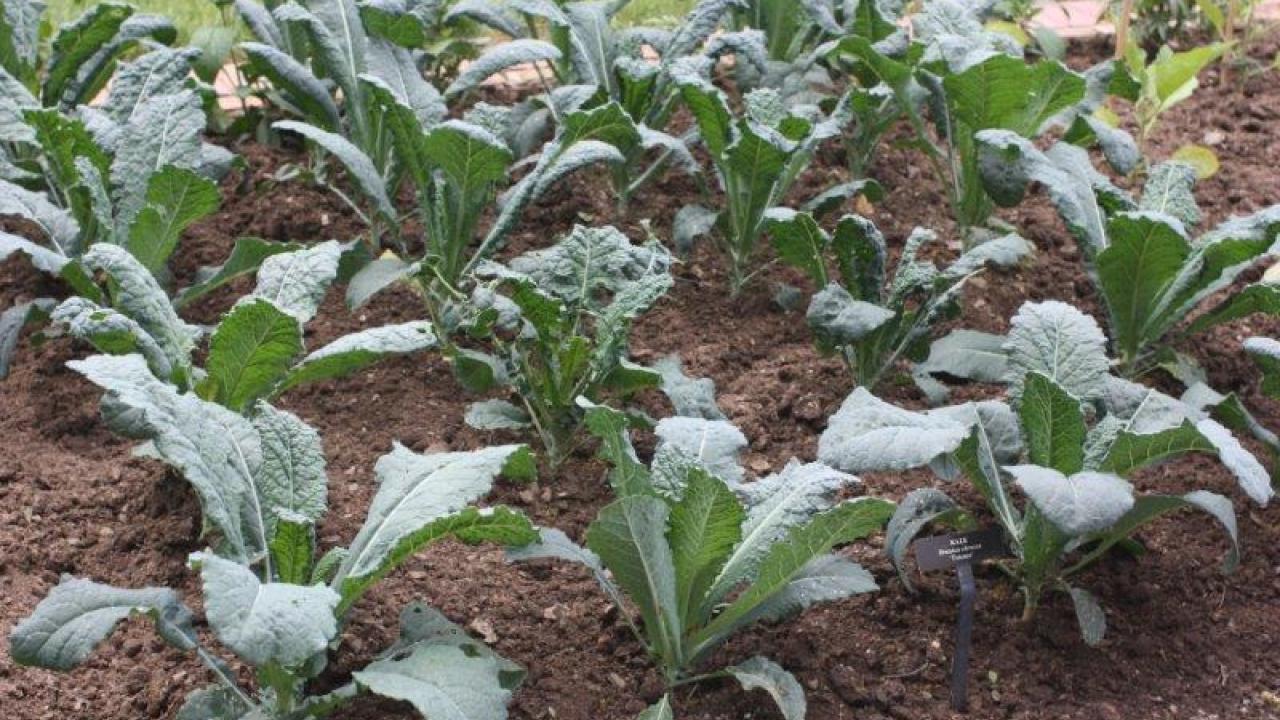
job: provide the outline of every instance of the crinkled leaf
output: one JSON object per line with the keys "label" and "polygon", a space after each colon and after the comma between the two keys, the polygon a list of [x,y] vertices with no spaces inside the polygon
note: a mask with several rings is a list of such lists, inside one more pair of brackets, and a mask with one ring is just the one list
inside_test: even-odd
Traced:
{"label": "crinkled leaf", "polygon": [[755,656],[742,663],[729,667],[724,670],[738,680],[745,690],[761,689],[766,691],[773,699],[785,720],[804,720],[806,712],[806,703],[803,689],[794,676],[772,661],[760,656]]}
{"label": "crinkled leaf", "polygon": [[1037,303],[1025,303],[1012,319],[1004,347],[1009,357],[1009,379],[1015,396],[1020,395],[1025,375],[1031,372],[1040,373],[1072,395],[1084,401],[1100,396],[1109,368],[1104,336],[1095,321],[1073,306],[1057,301],[1046,301]]}
{"label": "crinkled leaf", "polygon": [[344,377],[392,355],[407,354],[436,347],[439,341],[429,321],[413,321],[405,323],[372,328],[343,336],[307,355],[292,368],[274,392],[278,393],[300,384]]}
{"label": "crinkled leaf", "polygon": [[181,649],[194,647],[194,631],[191,626],[191,613],[181,602],[177,593],[169,588],[124,589],[64,575],[57,586],[39,603],[33,613],[13,627],[9,636],[11,656],[16,663],[66,671],[84,662],[95,647],[107,637],[121,620],[136,614],[146,614],[156,623],[162,637]]}
{"label": "crinkled leaf", "polygon": [[99,355],[67,364],[107,391],[103,401],[103,414],[110,428],[129,437],[151,440],[158,455],[182,474],[198,495],[206,526],[216,529],[222,537],[220,552],[244,563],[266,552],[267,524],[258,497],[255,478],[263,462],[261,440],[249,420],[217,404],[203,401],[191,394],[179,394],[174,387],[153,378],[143,359],[138,355],[120,356]]}
{"label": "crinkled leaf", "polygon": [[286,668],[298,668],[316,654],[325,651],[329,643],[337,634],[337,621],[334,614],[340,599],[336,592],[322,585],[307,586],[276,582],[262,583],[247,566],[201,551],[191,556],[191,562],[201,573],[206,618],[220,641],[247,662],[257,667],[276,662]]}
{"label": "crinkled leaf", "polygon": [[652,367],[662,376],[661,389],[671,402],[676,415],[701,418],[709,420],[723,420],[727,418],[717,404],[715,398],[716,394],[714,381],[710,378],[691,378],[685,375],[679,355],[673,354],[662,357]]}
{"label": "crinkled leaf", "polygon": [[238,412],[243,411],[257,399],[268,396],[275,385],[280,382],[297,356],[303,351],[302,330],[297,318],[279,309],[270,301],[260,298],[248,298],[232,308],[219,324],[211,337],[206,365],[207,377],[201,388],[204,396]]}
{"label": "crinkled leaf", "polygon": [[470,451],[417,454],[397,443],[391,452],[378,460],[374,470],[379,486],[364,523],[349,547],[350,554],[339,569],[331,585],[342,592],[344,609],[352,604],[365,589],[427,543],[450,534],[472,542],[491,540],[511,545],[533,540],[533,530],[523,515],[501,507],[481,512],[470,506],[491,490],[495,479],[513,459],[528,452],[523,445],[507,445]]}
{"label": "crinkled leaf", "polygon": [[444,93],[446,98],[453,98],[478,86],[486,79],[495,74],[521,64],[561,60],[562,54],[556,47],[543,41],[522,38],[507,42],[499,43],[472,62],[453,80]]}
{"label": "crinkled leaf", "polygon": [[365,152],[342,136],[305,123],[294,121],[277,121],[272,127],[279,130],[294,132],[313,142],[334,156],[343,164],[352,180],[361,191],[373,204],[375,210],[385,218],[393,220],[398,216],[388,196],[388,191],[383,179],[373,162]]}
{"label": "crinkled leaf", "polygon": [[262,260],[257,276],[257,284],[251,296],[268,300],[281,310],[294,316],[300,323],[305,324],[313,318],[325,294],[337,275],[342,249],[337,241],[331,240],[298,250],[274,255]]}
{"label": "crinkled leaf", "polygon": [[1126,514],[1134,505],[1133,488],[1127,481],[1113,474],[1088,471],[1067,475],[1054,469],[1032,465],[1016,465],[1003,468],[1013,476],[1018,485],[1044,516],[1066,535],[1074,537],[1105,530]]}
{"label": "crinkled leaf", "polygon": [[903,470],[926,465],[939,456],[954,451],[969,433],[965,425],[946,418],[908,411],[881,401],[864,388],[859,387],[850,394],[831,418],[827,428],[819,438],[818,459],[822,462],[848,472],[859,472],[877,470]]}

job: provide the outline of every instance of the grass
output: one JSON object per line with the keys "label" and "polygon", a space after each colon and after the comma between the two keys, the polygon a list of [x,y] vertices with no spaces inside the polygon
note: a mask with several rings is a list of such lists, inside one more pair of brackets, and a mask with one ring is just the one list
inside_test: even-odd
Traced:
{"label": "grass", "polygon": [[[160,15],[170,18],[179,28],[181,42],[188,41],[193,30],[200,27],[222,24],[220,12],[212,0],[127,0],[142,12]],[[675,24],[690,8],[695,0],[634,0],[618,15],[618,23],[624,26],[639,25],[671,26]],[[49,16],[54,28],[73,20],[90,7],[97,4],[96,0],[46,0],[49,7]]]}
{"label": "grass", "polygon": [[[220,10],[211,0],[125,0],[130,4],[138,8],[139,12],[164,16],[172,20],[179,30],[181,43],[189,40],[192,31],[202,26],[221,25],[222,21]],[[99,3],[95,0],[47,0],[49,21],[55,29],[62,24],[72,21],[91,7]]]}

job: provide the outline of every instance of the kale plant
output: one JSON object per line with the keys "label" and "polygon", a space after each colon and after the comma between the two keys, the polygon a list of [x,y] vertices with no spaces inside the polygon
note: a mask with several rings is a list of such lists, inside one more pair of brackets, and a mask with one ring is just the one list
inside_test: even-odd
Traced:
{"label": "kale plant", "polygon": [[[1177,53],[1166,45],[1149,62],[1145,51],[1134,41],[1125,48],[1122,61],[1116,65],[1121,70],[1111,81],[1110,87],[1113,94],[1132,103],[1133,111],[1138,130],[1137,135],[1138,148],[1144,158],[1148,153],[1150,139],[1158,127],[1161,116],[1171,108],[1191,97],[1198,87],[1198,75],[1202,70],[1222,56],[1230,46],[1218,43],[1196,47]],[[1202,176],[1212,175],[1219,165],[1216,156],[1208,147],[1197,145],[1184,145],[1174,152],[1172,159],[1194,162]]]}
{"label": "kale plant", "polygon": [[[586,532],[586,548],[576,545],[560,530],[542,529],[540,542],[508,552],[514,561],[550,558],[575,561],[588,567],[624,616],[663,676],[668,694],[645,717],[670,716],[670,692],[680,685],[733,676],[747,689],[766,688],[788,720],[800,720],[805,714],[804,690],[791,674],[770,660],[757,656],[730,667],[707,670],[704,666],[711,653],[739,630],[760,620],[780,620],[816,604],[878,589],[867,570],[830,550],[876,533],[893,511],[893,503],[869,497],[839,500],[841,492],[858,486],[859,479],[817,463],[790,462],[780,473],[748,483],[735,458],[746,439],[728,422],[687,418],[668,418],[657,425],[659,445],[650,468],[638,462],[627,434],[628,417],[614,410],[586,402],[588,427],[601,439],[601,455],[614,465],[611,480],[618,499],[601,510]],[[633,622],[625,604],[628,598],[640,612],[640,625]]]}
{"label": "kale plant", "polygon": [[[932,325],[956,314],[964,282],[987,265],[1013,266],[1031,252],[1031,245],[1014,233],[987,241],[964,253],[944,270],[918,256],[921,250],[936,240],[936,233],[917,228],[906,240],[893,277],[887,282],[887,249],[884,237],[871,221],[857,215],[846,215],[838,222],[832,235],[822,229],[811,214],[777,207],[766,214],[766,223],[779,259],[805,272],[818,290],[810,301],[806,317],[823,352],[840,354],[856,385],[873,390],[901,359],[924,360]],[[829,256],[839,273],[834,279],[829,270]]]}
{"label": "kale plant", "polygon": [[[1280,290],[1268,280],[1253,283],[1221,300],[1216,299],[1248,268],[1280,252],[1280,205],[1225,222],[1194,239],[1191,233],[1202,217],[1193,195],[1195,171],[1182,163],[1165,163],[1151,169],[1141,200],[1136,202],[1093,168],[1085,151],[1061,142],[1043,152],[1024,139],[1006,131],[986,131],[978,137],[983,178],[990,195],[1003,205],[1018,204],[1032,180],[1045,186],[1053,203],[1079,244],[1108,313],[1113,349],[1123,375],[1136,377],[1174,359],[1172,347],[1178,340],[1256,312],[1280,313]],[[1190,323],[1185,320],[1202,310]]]}
{"label": "kale plant", "polygon": [[946,398],[946,388],[936,376],[1010,384],[1012,394],[1017,395],[1021,375],[1031,371],[1042,373],[1074,395],[1088,401],[1101,392],[1107,393],[1108,411],[1127,417],[1149,392],[1149,401],[1173,408],[1193,424],[1198,434],[1196,450],[1216,454],[1237,480],[1245,494],[1262,506],[1274,495],[1266,468],[1230,433],[1227,426],[1250,432],[1275,447],[1275,438],[1250,419],[1233,396],[1221,396],[1207,387],[1194,369],[1175,374],[1188,380],[1188,389],[1180,399],[1167,402],[1168,397],[1126,379],[1106,374],[1117,364],[1106,355],[1107,341],[1093,319],[1067,304],[1053,301],[1025,304],[1013,319],[1009,333],[1005,336],[959,329],[934,343],[928,359],[917,367],[917,382],[934,401]]}
{"label": "kale plant", "polygon": [[257,692],[241,687],[227,664],[199,640],[190,611],[170,588],[123,589],[67,575],[10,635],[10,653],[17,663],[66,670],[82,664],[122,619],[135,614],[148,615],[165,641],[200,658],[217,682],[191,694],[177,717],[207,720],[297,719],[327,716],[360,695],[370,692],[409,702],[425,717],[442,717],[462,709],[466,717],[505,718],[505,704],[524,671],[472,639],[437,612],[416,602],[404,610],[399,640],[341,686],[323,695],[308,695],[306,685],[322,671],[353,606],[370,587],[427,544],[447,536],[471,543],[486,541],[515,546],[537,539],[526,517],[506,507],[479,509],[471,504],[488,493],[499,473],[527,478],[532,459],[523,446],[490,447],[472,451],[419,454],[398,445],[374,467],[379,485],[366,520],[350,545],[318,554],[314,529],[326,508],[327,478],[319,435],[294,415],[258,402],[248,418],[153,378],[141,356],[96,356],[70,365],[104,390],[103,415],[117,433],[149,441],[149,453],[175,468],[191,483],[199,499],[212,549],[191,554],[190,565],[201,577],[205,619],[220,643],[256,672]]}
{"label": "kale plant", "polygon": [[[1114,546],[1133,549],[1132,535],[1153,518],[1188,506],[1207,512],[1221,524],[1232,544],[1224,568],[1229,572],[1238,562],[1235,516],[1230,499],[1203,489],[1182,495],[1138,494],[1126,478],[1141,468],[1192,452],[1215,453],[1232,472],[1248,471],[1252,484],[1243,485],[1251,496],[1270,495],[1266,473],[1223,427],[1192,407],[1162,393],[1110,375],[1101,332],[1092,320],[1065,304],[1050,302],[1025,305],[1015,318],[1006,343],[1010,402],[990,401],[945,407],[922,413],[896,408],[859,389],[847,399],[820,440],[819,459],[849,471],[900,470],[929,464],[946,480],[962,474],[984,500],[1013,550],[1014,559],[1002,565],[1025,595],[1025,619],[1031,620],[1046,593],[1060,591],[1071,595],[1085,640],[1096,645],[1105,632],[1105,615],[1094,596],[1073,584],[1074,576],[1098,562]],[[972,527],[975,517],[937,488],[921,488],[906,496],[889,525],[886,550],[909,586],[903,565],[910,542],[931,521]],[[1020,510],[1011,491],[1014,483],[1029,502]]]}
{"label": "kale plant", "polygon": [[409,353],[437,346],[436,337],[430,322],[420,321],[376,327],[346,335],[310,353],[304,353],[303,332],[337,274],[342,248],[335,240],[304,248],[243,238],[229,262],[211,272],[205,282],[185,289],[178,300],[194,298],[260,265],[255,290],[240,299],[211,331],[203,369],[191,361],[203,333],[182,320],[159,284],[136,258],[120,247],[105,243],[94,246],[82,259],[85,268],[106,278],[100,303],[78,295],[61,302],[51,313],[53,321],[74,337],[91,343],[101,352],[118,355],[140,353],[155,376],[238,412],[248,412],[257,400],[272,397],[299,384],[343,377],[390,355]]}
{"label": "kale plant", "polygon": [[975,135],[984,129],[999,128],[1024,138],[1035,138],[1054,126],[1072,126],[1081,142],[1104,141],[1109,160],[1124,166],[1137,159],[1131,138],[1099,121],[1092,114],[1105,97],[1114,69],[1108,62],[1080,75],[1054,60],[1026,63],[1021,49],[1009,36],[988,30],[983,23],[983,9],[949,0],[932,0],[912,19],[916,32],[911,41],[898,34],[880,40],[855,34],[844,38],[830,53],[831,61],[848,72],[865,93],[875,89],[875,94],[861,100],[867,128],[881,128],[885,99],[892,95],[898,112],[907,119],[915,134],[915,145],[921,149],[941,182],[967,246],[986,238],[984,231],[995,207],[980,178]]}
{"label": "kale plant", "polygon": [[[119,260],[105,258],[109,247],[139,267],[151,285],[169,282],[167,263],[186,227],[217,210],[221,198],[215,180],[230,166],[225,149],[212,150],[199,139],[206,120],[199,96],[183,87],[189,68],[190,52],[158,48],[125,65],[117,75],[108,98],[109,110],[81,107],[72,116],[53,109],[28,109],[20,113],[19,126],[28,136],[33,154],[24,165],[34,169],[12,182],[0,179],[0,212],[30,221],[29,238],[0,232],[0,258],[22,252],[37,269],[63,280],[77,297],[98,304],[105,298],[90,276]],[[45,317],[55,301],[43,297],[0,313],[0,376],[6,374],[19,328],[27,322]],[[169,306],[164,291],[145,301]],[[41,191],[26,187],[33,177],[40,177]],[[158,305],[147,312],[164,314]]]}
{"label": "kale plant", "polygon": [[618,229],[577,227],[553,247],[529,252],[501,265],[492,262],[481,267],[479,274],[494,278],[490,287],[482,288],[471,307],[475,313],[469,324],[473,335],[489,336],[495,351],[493,355],[461,350],[455,357],[455,371],[472,390],[484,391],[493,385],[504,385],[519,398],[520,406],[500,399],[478,402],[468,409],[466,422],[480,429],[512,429],[532,427],[538,434],[553,466],[573,451],[583,419],[580,397],[596,403],[608,389],[625,395],[643,388],[660,386],[662,374],[627,360],[628,339],[631,322],[661,298],[671,286],[670,255],[656,240],[636,247]]}
{"label": "kale plant", "polygon": [[[677,246],[698,233],[714,231],[729,262],[731,292],[736,296],[757,271],[752,269],[760,236],[765,232],[767,211],[781,203],[799,175],[807,168],[820,143],[839,134],[848,121],[848,97],[842,99],[828,116],[813,106],[787,107],[778,91],[758,88],[744,96],[745,113],[735,118],[725,94],[708,80],[709,62],[692,56],[672,70],[685,102],[696,120],[702,141],[711,156],[724,193],[724,207],[717,212],[696,206],[683,208],[676,219]],[[862,180],[841,184],[814,197],[804,208],[818,215],[834,209],[844,200],[862,193],[878,200],[881,190],[875,182]]]}

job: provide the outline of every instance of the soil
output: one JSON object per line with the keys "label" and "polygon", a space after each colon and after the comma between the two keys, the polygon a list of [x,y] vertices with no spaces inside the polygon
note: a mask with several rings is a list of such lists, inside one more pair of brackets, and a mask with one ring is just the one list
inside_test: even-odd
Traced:
{"label": "soil", "polygon": [[[969,718],[1187,719],[1280,717],[1280,509],[1252,506],[1217,462],[1192,457],[1143,472],[1134,480],[1141,489],[1175,493],[1202,487],[1232,497],[1238,511],[1244,561],[1232,577],[1217,571],[1226,543],[1208,518],[1186,513],[1163,519],[1140,534],[1149,551],[1140,561],[1114,556],[1080,579],[1108,608],[1108,639],[1097,649],[1082,644],[1069,601],[1052,596],[1031,626],[1019,622],[1021,599],[995,572],[980,570]],[[27,331],[0,399],[0,628],[7,633],[65,572],[125,586],[174,586],[198,609],[198,590],[185,558],[202,547],[196,500],[180,478],[155,461],[131,456],[132,443],[109,432],[98,419],[98,391],[64,364],[91,351],[62,337],[44,340]],[[623,720],[657,699],[661,685],[640,647],[586,572],[565,564],[507,565],[498,549],[445,542],[425,550],[369,593],[357,607],[321,686],[335,686],[395,637],[398,611],[409,600],[425,599],[530,671],[510,707],[516,720]],[[679,352],[689,374],[714,378],[722,407],[752,442],[744,461],[752,474],[763,475],[794,457],[811,460],[826,419],[852,387],[839,364],[816,354],[802,317],[771,302],[775,283],[805,284],[797,274],[774,266],[737,299],[727,297],[724,264],[711,247],[701,246],[677,268],[675,290],[634,328],[633,356],[644,363]],[[815,608],[788,622],[753,627],[733,639],[713,660],[725,664],[763,653],[795,673],[806,691],[810,720],[953,717],[945,698],[958,593],[947,574],[925,577],[911,595],[887,565],[878,538],[840,551],[868,566],[882,585],[881,592]],[[428,353],[384,362],[345,380],[292,390],[280,402],[322,432],[330,475],[330,510],[317,532],[323,549],[351,541],[374,493],[373,464],[397,440],[416,451],[463,449],[522,439],[517,433],[478,433],[461,422],[466,403],[439,355]],[[199,663],[160,642],[143,619],[134,620],[70,674],[20,668],[0,648],[0,703],[4,717],[115,720],[173,717],[186,693],[211,681]],[[1224,81],[1217,66],[1203,74],[1201,91],[1167,115],[1152,144],[1156,158],[1187,142],[1210,143],[1223,161],[1220,173],[1196,188],[1207,226],[1280,200],[1280,89],[1273,74]],[[361,226],[337,198],[280,172],[302,156],[249,143],[233,147],[248,163],[224,182],[224,208],[187,233],[173,266],[178,281],[225,257],[240,234],[306,242],[355,237]],[[1098,313],[1077,247],[1039,191],[1021,207],[999,213],[1039,247],[1025,267],[973,279],[956,326],[1001,332],[1022,301],[1057,298]],[[507,253],[545,245],[576,222],[615,223],[637,240],[645,217],[664,238],[675,210],[696,193],[689,179],[670,175],[640,194],[627,218],[618,218],[603,177],[588,172],[552,193],[525,218]],[[533,485],[502,485],[489,501],[511,504],[578,539],[608,495],[604,466],[585,450]],[[914,152],[889,142],[870,170],[888,192],[871,216],[898,247],[915,224],[955,237],[940,187]],[[1237,392],[1267,427],[1280,428],[1280,405],[1259,395],[1259,374],[1239,346],[1250,335],[1280,336],[1280,322],[1253,316],[1188,341],[1181,347],[1203,363],[1215,388]],[[306,331],[309,348],[367,326],[420,318],[420,306],[410,293],[391,290],[356,312],[347,311],[337,286]],[[678,717],[702,720],[779,717],[768,698],[725,681],[683,688],[675,697]],[[16,258],[0,263],[0,306],[61,291]],[[934,479],[926,472],[864,476],[867,494],[895,498]],[[366,697],[336,716],[348,720],[416,718],[407,705]],[[846,176],[840,150],[824,150],[795,199]],[[211,322],[250,286],[242,279],[189,309],[190,321]],[[887,382],[881,392],[906,407],[925,405],[903,373]],[[1107,50],[1077,46],[1072,62],[1080,67]],[[1256,50],[1267,61],[1278,49],[1274,39]],[[956,398],[975,397],[989,389],[959,387]],[[657,396],[642,399],[656,413],[664,410]]]}

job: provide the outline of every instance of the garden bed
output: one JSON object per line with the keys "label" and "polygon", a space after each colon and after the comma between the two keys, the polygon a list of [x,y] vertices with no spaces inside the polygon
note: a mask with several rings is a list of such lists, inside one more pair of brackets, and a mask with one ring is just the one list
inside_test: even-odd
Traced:
{"label": "garden bed", "polygon": [[[1107,641],[1096,649],[1082,643],[1069,602],[1055,596],[1030,627],[1019,622],[1021,598],[993,572],[981,571],[972,680],[972,718],[1267,718],[1280,714],[1280,508],[1257,509],[1217,462],[1190,458],[1139,473],[1139,489],[1177,492],[1203,487],[1234,499],[1239,513],[1243,560],[1233,577],[1218,574],[1224,542],[1205,516],[1161,520],[1141,535],[1151,551],[1139,562],[1112,556],[1086,580],[1110,611]],[[63,338],[35,346],[25,335],[12,376],[0,384],[0,629],[7,633],[65,572],[123,586],[170,585],[195,602],[199,580],[185,567],[188,554],[201,548],[198,503],[183,481],[157,461],[132,457],[132,443],[113,434],[98,419],[99,390],[64,365],[90,351]],[[514,719],[630,719],[661,695],[662,683],[626,626],[586,570],[565,564],[506,565],[498,548],[443,543],[430,547],[366,596],[325,679],[335,685],[395,637],[398,610],[411,599],[427,600],[530,672],[510,707]],[[805,284],[800,274],[774,266],[736,299],[728,297],[722,257],[702,245],[676,269],[675,289],[635,326],[631,355],[642,363],[678,352],[690,375],[714,378],[722,408],[751,441],[744,465],[757,476],[779,469],[790,457],[813,460],[818,434],[852,386],[840,363],[818,356],[800,312],[785,312],[773,303],[774,283]],[[764,652],[797,675],[807,694],[810,720],[950,717],[946,695],[957,595],[951,576],[933,575],[909,595],[881,553],[878,538],[848,551],[876,575],[882,592],[813,608],[792,621],[741,632],[720,652],[728,662]],[[374,492],[373,463],[398,440],[416,452],[466,448],[524,439],[517,433],[479,433],[461,421],[468,403],[439,354],[425,353],[383,362],[348,379],[290,391],[279,403],[314,426],[325,440],[331,510],[316,532],[322,549],[351,541]],[[7,718],[170,718],[189,690],[206,683],[204,668],[165,645],[141,621],[136,621],[71,675],[19,668],[0,650],[0,704]],[[1201,75],[1202,90],[1168,114],[1153,145],[1158,157],[1187,142],[1210,144],[1221,158],[1221,172],[1195,189],[1208,226],[1280,200],[1280,90],[1271,74],[1222,82],[1218,65]],[[249,167],[225,179],[222,211],[188,231],[173,263],[180,280],[225,257],[239,235],[308,242],[354,236],[361,227],[330,193],[296,182],[271,179],[280,165],[301,158],[286,151],[249,145],[234,147]],[[1036,256],[1014,272],[987,271],[966,286],[963,316],[950,325],[1002,333],[1022,301],[1061,298],[1105,320],[1083,271],[1078,248],[1040,192],[1004,217],[1037,246]],[[577,222],[613,223],[638,240],[646,217],[664,239],[675,211],[695,192],[689,180],[672,175],[639,195],[626,218],[618,218],[602,178],[589,171],[551,192],[526,217],[504,254],[543,246]],[[610,497],[605,467],[587,448],[533,485],[503,484],[493,497],[577,538]],[[916,153],[889,143],[876,155],[871,173],[887,191],[872,217],[896,247],[914,225],[955,237],[944,195]],[[1280,427],[1280,405],[1258,392],[1259,375],[1239,348],[1245,336],[1280,336],[1280,321],[1253,319],[1226,325],[1184,349],[1203,364],[1215,389],[1236,391],[1266,427]],[[391,290],[353,313],[335,286],[306,335],[311,349],[364,326],[421,319],[421,303],[407,291]],[[765,698],[724,682],[685,688],[675,698],[682,718],[773,718],[778,712]],[[0,307],[57,290],[16,256],[0,264]],[[866,493],[894,499],[933,481],[928,472],[865,475]],[[797,194],[847,178],[837,147],[822,151]],[[243,280],[190,308],[187,320],[210,323],[248,288]],[[415,718],[406,706],[365,697],[335,718]],[[913,385],[890,379],[885,399],[913,408],[925,405]],[[1101,45],[1077,49],[1077,69],[1107,51]],[[1278,51],[1274,39],[1254,51],[1264,62]],[[641,400],[657,415],[665,403],[655,392]]]}

